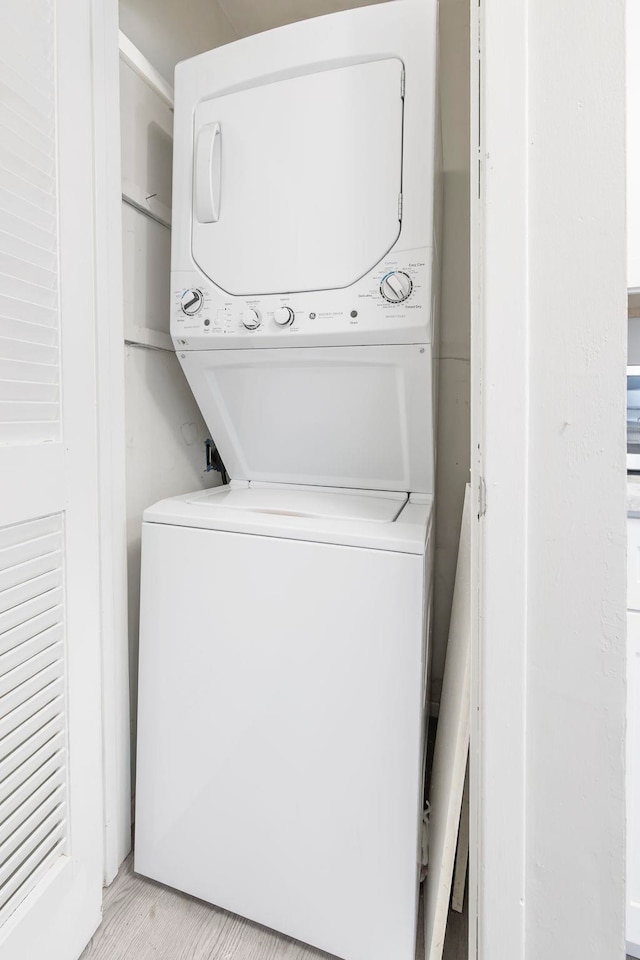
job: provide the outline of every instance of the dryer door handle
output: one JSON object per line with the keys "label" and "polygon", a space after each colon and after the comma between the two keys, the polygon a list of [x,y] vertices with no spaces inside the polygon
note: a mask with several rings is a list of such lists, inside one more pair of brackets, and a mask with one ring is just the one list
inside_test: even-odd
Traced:
{"label": "dryer door handle", "polygon": [[198,134],[195,155],[194,184],[194,198],[195,214],[198,221],[202,223],[218,222],[220,213],[221,177],[221,128],[219,122],[203,125]]}

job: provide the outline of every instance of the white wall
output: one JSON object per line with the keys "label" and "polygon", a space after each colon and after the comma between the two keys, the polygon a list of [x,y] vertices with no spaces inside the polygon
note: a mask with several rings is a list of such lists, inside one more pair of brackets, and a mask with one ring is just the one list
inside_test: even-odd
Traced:
{"label": "white wall", "polygon": [[126,35],[172,84],[174,67],[177,62],[236,39],[306,18],[381,2],[385,0],[120,0],[120,27]]}
{"label": "white wall", "polygon": [[173,85],[173,72],[177,62],[236,39],[239,35],[227,15],[214,0],[119,0],[120,28],[125,34],[164,77]]}
{"label": "white wall", "polygon": [[640,57],[638,53],[640,46],[640,0],[626,0],[627,28],[627,56],[626,60],[627,78],[627,169],[628,179],[627,186],[628,248],[627,253],[628,265],[627,286],[634,289],[640,289]]}
{"label": "white wall", "polygon": [[626,342],[624,2],[614,0],[496,0],[480,8],[481,26],[480,167],[477,244],[474,248],[473,378],[474,418],[474,491],[480,519],[474,530],[474,596],[478,598],[474,669],[475,707],[473,799],[480,814],[475,829],[480,861],[473,873],[478,885],[478,955],[481,960],[565,960],[569,957],[624,958],[624,787],[623,764],[625,693],[625,447],[624,424]]}
{"label": "white wall", "polygon": [[443,239],[439,365],[438,448],[436,491],[436,540],[433,657],[433,698],[438,701],[445,659],[465,484],[469,481],[470,354],[469,232],[470,228],[469,191],[470,178],[469,161],[469,0],[440,0],[440,81],[442,116],[443,158]]}
{"label": "white wall", "polygon": [[132,768],[135,764],[141,524],[145,508],[164,498],[219,483],[218,473],[205,473],[205,440],[209,434],[170,344],[169,327],[171,183],[172,161],[172,112],[162,98],[124,62],[120,67],[121,119],[123,266],[123,289],[125,356],[127,555],[128,559],[128,621],[132,732]]}
{"label": "white wall", "polygon": [[626,575],[625,550],[625,382],[626,349],[624,3],[607,0],[538,0],[530,6],[530,177],[530,418],[529,627],[527,711],[527,843],[527,944],[529,956],[622,956],[624,935],[624,786],[623,771]]}

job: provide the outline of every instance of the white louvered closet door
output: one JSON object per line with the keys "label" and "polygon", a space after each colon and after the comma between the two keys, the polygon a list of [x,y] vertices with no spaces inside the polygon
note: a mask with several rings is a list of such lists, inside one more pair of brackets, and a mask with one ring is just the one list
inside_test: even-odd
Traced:
{"label": "white louvered closet door", "polygon": [[4,960],[76,960],[99,921],[101,908],[102,838],[96,412],[95,377],[93,185],[90,3],[86,0],[2,0],[0,40],[0,957]]}

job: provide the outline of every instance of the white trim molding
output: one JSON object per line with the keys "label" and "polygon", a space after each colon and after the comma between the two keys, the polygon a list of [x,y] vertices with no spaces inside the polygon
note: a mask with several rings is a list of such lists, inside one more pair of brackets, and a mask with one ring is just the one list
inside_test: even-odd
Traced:
{"label": "white trim molding", "polygon": [[470,905],[477,914],[477,927],[470,922],[473,949],[484,960],[525,960],[525,816],[526,770],[524,745],[526,734],[528,410],[529,357],[528,348],[527,9],[529,0],[495,0],[489,11],[477,5],[471,104],[480,106],[475,110],[471,168],[476,174],[471,194],[473,206],[472,265],[472,487],[477,521],[472,536],[476,638],[473,655],[471,876],[473,881]]}
{"label": "white trim molding", "polygon": [[126,36],[123,32],[119,30],[119,48],[121,58],[173,109],[174,95],[173,89],[162,76],[144,56],[140,51]]}
{"label": "white trim molding", "polygon": [[122,259],[118,5],[117,0],[92,0],[95,175],[97,363],[98,379],[98,435],[100,479],[102,686],[104,782],[104,879],[107,886],[115,877],[119,867],[131,848],[130,715],[129,698],[129,654],[128,647],[125,459],[126,445],[125,422],[123,298],[122,293]]}
{"label": "white trim molding", "polygon": [[471,918],[471,956],[486,960],[562,959],[568,956],[624,957],[624,863],[625,467],[624,417],[626,345],[624,3],[618,0],[494,0],[478,5],[472,52],[473,157],[472,308],[472,476],[477,519],[472,540],[474,622],[471,796]]}

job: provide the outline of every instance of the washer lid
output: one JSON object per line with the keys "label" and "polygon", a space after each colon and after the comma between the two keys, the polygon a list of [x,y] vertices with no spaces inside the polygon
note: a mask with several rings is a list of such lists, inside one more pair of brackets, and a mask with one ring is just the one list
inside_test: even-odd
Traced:
{"label": "washer lid", "polygon": [[310,488],[288,488],[253,485],[238,487],[233,483],[228,487],[218,488],[191,497],[187,502],[197,504],[200,509],[211,510],[227,509],[288,517],[365,521],[380,523],[394,522],[408,499],[407,495],[402,493],[374,493],[366,491],[345,491]]}
{"label": "washer lid", "polygon": [[180,363],[230,477],[238,480],[351,489],[428,493],[433,491],[433,414],[430,347],[417,344],[400,345],[338,346],[309,348],[197,350],[178,353]]}
{"label": "washer lid", "polygon": [[148,508],[144,513],[143,522],[194,528],[204,531],[218,531],[233,534],[245,534],[424,555],[431,527],[432,496],[355,490],[305,488],[293,485],[249,484],[232,480],[231,485],[171,498]]}

